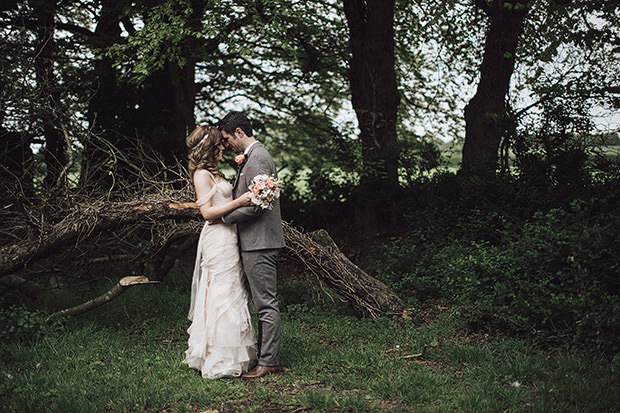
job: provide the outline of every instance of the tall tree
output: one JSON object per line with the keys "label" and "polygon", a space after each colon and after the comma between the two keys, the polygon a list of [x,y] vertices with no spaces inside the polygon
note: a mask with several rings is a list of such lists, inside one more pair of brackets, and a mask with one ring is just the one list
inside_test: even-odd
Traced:
{"label": "tall tree", "polygon": [[476,93],[465,108],[466,133],[463,148],[462,170],[466,172],[483,173],[493,173],[497,166],[499,146],[507,125],[510,121],[507,97],[515,64],[515,58],[519,41],[523,32],[524,24],[528,11],[528,0],[475,0],[476,5],[487,15],[490,20],[485,43],[483,60],[480,69],[480,78]]}
{"label": "tall tree", "polygon": [[45,186],[50,189],[57,187],[61,188],[65,186],[66,175],[64,169],[67,162],[68,144],[62,133],[58,118],[60,102],[60,94],[57,79],[54,70],[54,64],[56,60],[56,42],[54,38],[55,26],[55,15],[56,1],[31,0],[32,16],[31,24],[36,36],[36,46],[34,64],[39,93],[38,102],[41,117],[42,117],[45,148],[44,154],[47,171],[44,181]]}
{"label": "tall tree", "polygon": [[359,124],[363,163],[360,184],[360,192],[358,212],[361,228],[371,233],[386,221],[382,218],[390,215],[386,210],[390,204],[389,200],[398,192],[398,159],[399,151],[396,127],[398,108],[400,100],[394,63],[394,0],[344,0],[344,9],[349,29],[349,43],[352,52],[349,67],[349,78],[351,89],[351,101],[356,113]]}
{"label": "tall tree", "polygon": [[[478,78],[477,92],[465,109],[466,130],[463,151],[463,172],[492,173],[497,169],[498,151],[503,155],[504,167],[507,160],[507,151],[517,130],[526,122],[535,122],[544,106],[555,100],[573,101],[572,107],[580,107],[579,100],[599,112],[604,109],[618,110],[618,70],[614,67],[618,57],[617,39],[620,25],[620,9],[614,4],[603,0],[589,1],[544,0],[532,2],[516,1],[462,0],[448,3],[444,11],[441,6],[431,7],[432,11],[445,12],[446,17],[440,18],[438,27],[447,26],[447,30],[440,31],[440,42],[447,51],[442,57],[449,56],[449,65],[465,73],[469,81]],[[477,36],[481,14],[487,28],[484,38],[484,49],[477,46],[481,41]]]}
{"label": "tall tree", "polygon": [[[135,172],[135,160],[130,156],[120,160],[102,142],[112,143],[115,151],[129,152],[133,151],[157,154],[167,167],[174,165],[184,154],[184,139],[195,126],[194,111],[196,94],[195,67],[202,44],[197,35],[202,31],[201,23],[206,8],[206,2],[192,0],[166,1],[148,5],[134,5],[125,0],[117,0],[104,3],[98,15],[96,29],[86,40],[98,57],[93,66],[93,94],[89,104],[89,119],[94,135],[86,140],[82,164],[82,185],[93,184],[108,188],[112,183],[111,172],[121,178],[127,178]],[[158,163],[145,162],[153,174],[162,167]],[[141,18],[144,26],[138,31],[132,21],[136,18]],[[127,60],[133,64],[133,72],[126,67]],[[138,58],[140,54],[147,56],[142,59]]]}
{"label": "tall tree", "polygon": [[[113,59],[107,56],[101,56],[92,62],[91,97],[88,102],[88,113],[87,117],[93,134],[84,140],[84,148],[82,155],[80,182],[81,187],[108,189],[112,183],[112,176],[107,173],[111,170],[105,167],[110,158],[110,150],[101,143],[106,142],[114,146],[118,150],[125,150],[129,145],[125,134],[131,132],[126,129],[129,125],[135,110],[135,94],[125,87],[113,64]],[[103,2],[98,15],[94,17],[96,24],[94,32],[86,32],[85,42],[91,49],[102,50],[121,40],[121,23],[129,5],[125,0]],[[122,168],[116,168],[116,172],[122,174]],[[128,21],[128,28],[131,32],[131,26]]]}
{"label": "tall tree", "polygon": [[161,54],[152,56],[161,60],[158,69],[148,74],[140,88],[139,107],[137,112],[140,123],[138,130],[141,136],[148,137],[152,146],[161,154],[166,164],[171,165],[185,153],[184,139],[195,127],[195,118],[194,111],[196,95],[195,73],[197,60],[206,57],[199,54],[203,42],[196,35],[202,31],[202,21],[207,3],[199,0],[184,1],[164,3],[161,11],[155,10],[145,22],[145,32],[153,34],[161,27],[170,31],[168,35],[160,40]]}

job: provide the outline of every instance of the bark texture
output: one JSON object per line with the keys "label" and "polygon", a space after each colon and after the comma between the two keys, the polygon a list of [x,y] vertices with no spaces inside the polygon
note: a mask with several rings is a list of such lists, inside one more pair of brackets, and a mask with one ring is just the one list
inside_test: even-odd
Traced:
{"label": "bark texture", "polygon": [[56,1],[30,0],[33,11],[33,18],[31,22],[36,38],[34,65],[39,96],[40,114],[45,142],[44,151],[44,158],[47,171],[43,183],[48,188],[64,188],[66,179],[65,168],[67,161],[67,143],[63,134],[58,116],[61,97],[59,87],[54,71],[54,63],[57,59],[57,46],[54,38],[55,16]]}
{"label": "bark texture", "polygon": [[[85,140],[85,146],[82,156],[80,179],[80,185],[84,187],[88,186],[109,189],[113,183],[113,178],[108,172],[110,167],[104,167],[110,158],[110,149],[103,142],[108,142],[120,152],[126,150],[129,146],[126,138],[121,135],[124,127],[129,134],[132,125],[130,121],[133,114],[135,103],[135,92],[131,92],[121,84],[112,57],[102,56],[93,62],[93,78],[91,84],[93,93],[89,103],[87,114],[91,129],[94,133],[90,139]],[[91,46],[102,50],[120,41],[121,35],[120,21],[123,10],[129,3],[125,0],[110,0],[103,3],[97,19],[97,24],[93,33],[88,37],[88,41]],[[117,172],[122,174],[124,169],[121,165],[117,165]]]}
{"label": "bark texture", "polygon": [[463,149],[462,170],[467,173],[480,174],[491,174],[496,170],[500,144],[509,123],[508,110],[506,100],[515,63],[515,55],[527,14],[526,0],[492,1],[479,0],[475,3],[490,17],[490,24],[487,32],[483,59],[480,69],[480,79],[476,93],[465,108],[466,134]]}
{"label": "bark texture", "polygon": [[372,233],[386,224],[385,219],[391,216],[385,209],[391,204],[390,198],[397,196],[399,187],[397,169],[399,150],[396,129],[397,112],[400,100],[396,78],[394,48],[394,0],[344,0],[344,10],[349,28],[351,53],[349,75],[353,107],[359,123],[363,162],[360,186],[360,194],[357,211],[358,225],[365,233]]}
{"label": "bark texture", "polygon": [[374,318],[386,315],[402,315],[405,309],[403,304],[399,297],[390,290],[382,282],[369,275],[349,260],[339,249],[325,230],[320,230],[310,234],[305,234],[288,224],[284,224],[284,231],[286,246],[283,252],[285,256],[295,261],[315,277],[317,281],[323,282],[360,312]]}

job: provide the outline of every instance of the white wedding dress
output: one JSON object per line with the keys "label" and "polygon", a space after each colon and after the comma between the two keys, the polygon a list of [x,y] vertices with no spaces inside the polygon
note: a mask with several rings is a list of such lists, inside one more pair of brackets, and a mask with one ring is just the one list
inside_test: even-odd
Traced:
{"label": "white wedding dress", "polygon": [[[247,371],[256,358],[254,335],[248,303],[248,294],[244,284],[237,240],[236,227],[222,224],[209,225],[205,223],[199,238],[196,262],[194,270],[189,318],[192,322],[188,330],[189,336],[186,357],[183,362],[200,371],[203,377],[213,379],[224,377],[236,377]],[[203,205],[210,200],[212,205],[219,205],[232,201],[232,185],[218,176],[209,193],[197,201],[198,205]]]}

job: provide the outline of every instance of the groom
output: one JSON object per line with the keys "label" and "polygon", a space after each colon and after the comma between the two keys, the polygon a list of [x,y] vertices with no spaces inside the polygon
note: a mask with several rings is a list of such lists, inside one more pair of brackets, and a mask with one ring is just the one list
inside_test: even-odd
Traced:
{"label": "groom", "polygon": [[[254,369],[241,375],[246,379],[263,377],[280,371],[278,358],[280,343],[281,320],[276,292],[276,258],[280,249],[285,246],[283,234],[279,200],[275,199],[272,210],[256,208],[252,206],[239,208],[222,217],[226,225],[237,224],[242,264],[249,283],[252,298],[258,314],[258,363]],[[241,165],[236,177],[233,192],[235,198],[247,192],[253,178],[260,174],[277,176],[277,170],[274,161],[263,145],[254,138],[251,124],[245,115],[239,112],[229,112],[217,126],[222,135],[222,142],[226,148],[231,148],[235,153],[244,155]]]}

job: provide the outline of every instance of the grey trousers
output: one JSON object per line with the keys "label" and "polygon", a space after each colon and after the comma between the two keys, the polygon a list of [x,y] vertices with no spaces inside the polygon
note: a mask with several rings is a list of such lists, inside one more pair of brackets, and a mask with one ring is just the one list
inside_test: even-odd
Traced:
{"label": "grey trousers", "polygon": [[280,249],[265,249],[253,251],[241,251],[241,257],[243,266],[248,282],[253,302],[258,315],[258,364],[265,366],[279,366],[279,357],[281,326],[281,319],[277,297],[276,277],[276,259]]}

